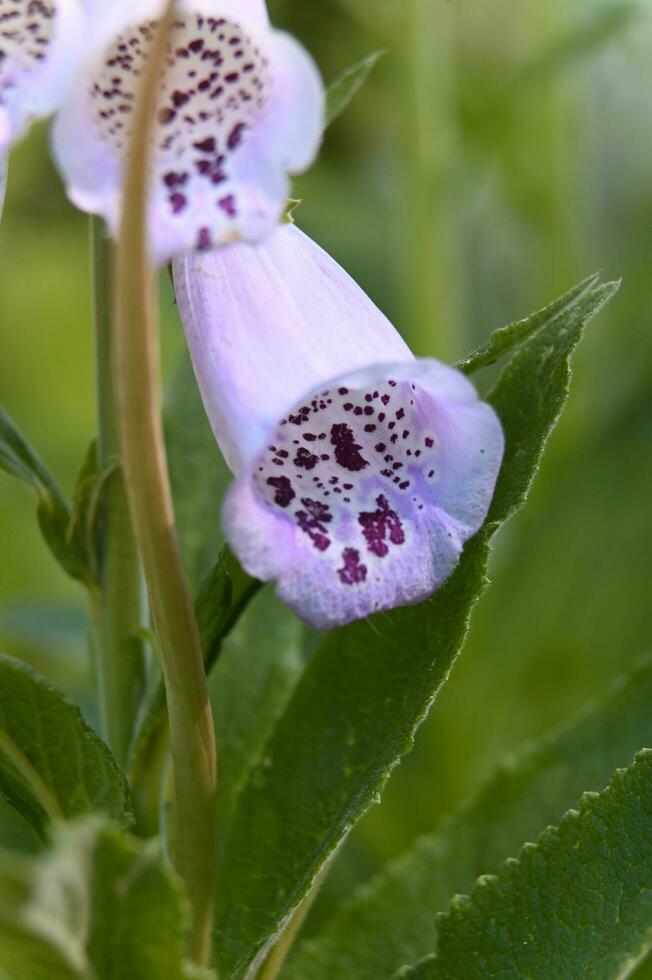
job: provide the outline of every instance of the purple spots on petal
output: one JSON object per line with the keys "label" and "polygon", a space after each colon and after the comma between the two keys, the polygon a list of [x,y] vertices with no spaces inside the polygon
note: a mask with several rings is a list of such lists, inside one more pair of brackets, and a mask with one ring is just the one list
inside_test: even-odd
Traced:
{"label": "purple spots on petal", "polygon": [[[375,414],[373,404],[389,398],[387,381],[375,390],[354,390],[344,386],[334,389],[338,397],[328,398],[329,391],[317,393],[282,420],[263,459],[263,470],[255,479],[269,507],[278,508],[279,519],[288,520],[308,537],[317,559],[325,562],[330,574],[343,586],[363,588],[378,582],[374,562],[389,565],[393,551],[405,544],[412,520],[432,498],[435,467],[435,440],[430,434],[434,415],[424,414],[425,397],[415,404],[409,383],[394,384],[391,418],[379,411],[371,422],[368,417]],[[318,450],[327,439],[333,448],[331,453]],[[309,489],[310,497],[301,497],[295,488]],[[288,423],[305,429],[301,431],[282,429]],[[277,467],[284,467],[284,477],[279,477]]]}
{"label": "purple spots on petal", "polygon": [[359,514],[358,521],[363,530],[363,534],[370,552],[381,558],[388,554],[389,548],[386,542],[387,537],[392,544],[399,545],[405,543],[405,536],[402,524],[395,511],[390,508],[385,496],[381,494],[376,500],[377,508],[376,512],[363,512]]}
{"label": "purple spots on petal", "polygon": [[367,567],[360,562],[360,555],[359,551],[353,548],[347,548],[342,551],[343,566],[338,571],[338,575],[342,583],[350,586],[364,582],[367,576]]}
{"label": "purple spots on petal", "polygon": [[290,481],[287,477],[271,477],[267,479],[267,485],[275,488],[276,492],[274,496],[274,500],[280,507],[287,508],[292,501],[296,496]]}
{"label": "purple spots on petal", "polygon": [[236,199],[233,193],[225,196],[218,201],[218,206],[230,217],[237,217],[237,208]]}
{"label": "purple spots on petal", "polygon": [[296,466],[307,470],[311,470],[315,467],[319,460],[318,456],[314,455],[305,447],[300,447],[293,461]]}
{"label": "purple spots on petal", "polygon": [[177,214],[183,211],[187,204],[187,199],[185,195],[178,192],[176,192],[170,195],[169,199],[173,213]]}
{"label": "purple spots on petal", "polygon": [[[198,194],[206,218],[191,231],[198,249],[216,245],[224,233],[220,212],[235,219],[239,211],[234,193],[219,193],[214,189],[232,179],[231,156],[256,126],[267,101],[270,78],[267,60],[254,41],[228,20],[219,28],[220,19],[186,11],[178,13],[173,23],[165,70],[161,78],[157,110],[158,127],[151,166],[158,181],[173,194],[166,197],[171,212],[189,222],[201,211],[193,207]],[[116,38],[88,79],[88,87],[98,136],[118,161],[123,159],[128,146],[138,85],[148,59],[157,24],[154,19],[135,24]],[[51,9],[46,0],[25,0],[24,6],[30,10]],[[2,4],[20,3],[24,0],[0,0]],[[213,195],[206,208],[203,203],[207,194]]]}
{"label": "purple spots on petal", "polygon": [[239,122],[232,130],[229,135],[227,142],[227,146],[229,150],[233,151],[241,144],[245,130],[247,128],[245,123]]}
{"label": "purple spots on petal", "polygon": [[319,501],[309,498],[302,498],[301,502],[305,509],[297,512],[295,516],[299,528],[309,536],[316,548],[320,551],[326,551],[331,544],[326,525],[332,522],[332,515],[328,506]]}
{"label": "purple spots on petal", "polygon": [[331,429],[331,443],[335,448],[335,457],[338,464],[349,471],[356,472],[366,468],[369,464],[360,454],[361,447],[355,443],[352,431],[345,423],[333,425]]}
{"label": "purple spots on petal", "polygon": [[201,251],[210,249],[212,245],[212,240],[209,228],[203,227],[199,229],[197,240],[197,249]]}

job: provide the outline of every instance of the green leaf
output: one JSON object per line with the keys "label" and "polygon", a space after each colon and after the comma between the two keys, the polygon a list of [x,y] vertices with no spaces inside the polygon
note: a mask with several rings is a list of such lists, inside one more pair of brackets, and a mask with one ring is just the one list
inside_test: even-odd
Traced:
{"label": "green leaf", "polygon": [[127,784],[108,748],[85,723],[78,708],[54,687],[24,664],[0,655],[0,794],[43,836],[49,821],[94,811],[101,811],[125,823],[130,819]]}
{"label": "green leaf", "polygon": [[345,903],[314,938],[301,946],[284,975],[287,980],[327,980],[331,977],[346,976],[348,980],[375,980],[408,962],[415,962],[436,948],[435,912],[444,911],[455,894],[469,892],[478,877],[494,870],[507,858],[518,852],[524,840],[533,840],[550,824],[557,823],[585,790],[600,791],[607,785],[614,769],[627,763],[642,746],[652,744],[652,659],[647,660],[625,679],[617,682],[603,702],[582,712],[570,725],[528,746],[518,757],[505,762],[478,792],[434,833],[423,837],[404,855],[397,859]]}
{"label": "green leaf", "polygon": [[95,439],[90,445],[76,484],[67,532],[67,538],[72,549],[85,557],[85,562],[95,582],[99,583],[101,579],[100,571],[103,555],[102,526],[102,496],[108,482],[121,466],[117,458],[103,467],[98,467],[97,444]]}
{"label": "green leaf", "polygon": [[[581,334],[582,322],[571,315],[541,329],[517,351],[500,378],[490,398],[502,418],[506,436],[505,457],[489,519],[481,532],[467,545],[458,568],[443,588],[424,604],[379,615],[328,635],[318,648],[265,749],[263,763],[254,771],[240,798],[218,890],[216,947],[220,971],[226,977],[241,977],[276,935],[307,893],[322,868],[354,824],[378,798],[392,770],[412,746],[415,731],[422,722],[463,643],[472,609],[485,586],[490,537],[525,499],[545,445],[567,395],[570,373],[569,361]],[[599,308],[616,287],[594,285],[594,305]]]}
{"label": "green leaf", "polygon": [[225,644],[223,652],[211,678],[211,692],[220,757],[220,804],[224,810],[231,808],[251,772],[261,759],[268,736],[285,707],[305,666],[303,650],[306,629],[290,611],[277,600],[271,589],[264,589],[254,600]]}
{"label": "green leaf", "polygon": [[326,127],[330,126],[348,107],[353,99],[367,80],[376,63],[385,52],[381,49],[372,53],[344,71],[327,87]]}
{"label": "green leaf", "polygon": [[0,407],[0,469],[24,483],[36,493],[38,500],[37,515],[42,534],[53,555],[68,575],[77,580],[89,582],[92,578],[85,556],[69,538],[70,511],[60,488],[36,453],[29,445],[7,414]]}
{"label": "green leaf", "polygon": [[156,844],[139,841],[123,833],[120,829],[93,818],[57,829],[53,848],[37,860],[18,862],[7,855],[0,857],[0,926],[2,969],[10,980],[56,980],[74,978],[82,980],[161,980],[211,980],[213,973],[192,968],[183,962],[183,947],[189,909],[179,883],[164,866]]}
{"label": "green leaf", "polygon": [[[478,370],[493,364],[513,351],[541,329],[552,326],[571,317],[585,323],[599,312],[601,307],[597,306],[595,300],[595,291],[599,286],[599,274],[594,274],[576,286],[562,297],[541,310],[517,322],[496,330],[486,343],[456,365],[461,370],[469,376]],[[603,305],[610,299],[608,292],[604,299]]]}
{"label": "green leaf", "polygon": [[207,672],[211,670],[218,658],[223,641],[233,628],[242,613],[255,594],[261,588],[261,583],[246,574],[227,546],[222,551],[215,566],[205,579],[198,593],[195,603],[195,607],[204,653]]}
{"label": "green leaf", "polygon": [[558,826],[546,829],[536,844],[525,844],[518,859],[507,859],[496,876],[480,877],[470,897],[456,896],[448,912],[438,917],[438,943],[435,957],[401,976],[431,980],[471,980],[488,976],[514,978],[583,977],[604,980],[627,975],[652,945],[652,749],[643,749],[628,770],[617,770],[610,785],[601,794],[585,793],[577,810],[570,810]]}

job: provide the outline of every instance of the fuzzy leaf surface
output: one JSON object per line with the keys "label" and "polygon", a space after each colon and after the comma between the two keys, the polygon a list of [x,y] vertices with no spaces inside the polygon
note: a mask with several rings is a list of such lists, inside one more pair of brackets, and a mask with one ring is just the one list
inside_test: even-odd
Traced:
{"label": "fuzzy leaf surface", "polygon": [[435,955],[411,970],[403,970],[399,975],[407,980],[474,980],[489,976],[514,980],[546,980],[550,977],[576,977],[605,980],[627,975],[652,946],[652,749],[643,749],[628,769],[616,771],[609,786],[601,794],[585,793],[577,810],[570,810],[557,827],[546,828],[536,844],[525,844],[518,859],[508,859],[496,875],[480,877],[470,896],[456,896],[448,912],[438,916],[438,943]]}
{"label": "fuzzy leaf surface", "polygon": [[129,793],[125,778],[105,744],[84,721],[78,707],[42,677],[21,662],[0,655],[0,794],[43,836],[50,820],[60,818],[68,818],[98,810],[125,824],[130,820]]}
{"label": "fuzzy leaf surface", "polygon": [[17,861],[14,855],[0,855],[0,974],[10,980],[123,980],[211,980],[213,973],[191,969],[182,958],[189,908],[178,881],[166,868],[155,844],[140,841],[98,818],[89,818],[57,828],[51,848],[37,859]]}

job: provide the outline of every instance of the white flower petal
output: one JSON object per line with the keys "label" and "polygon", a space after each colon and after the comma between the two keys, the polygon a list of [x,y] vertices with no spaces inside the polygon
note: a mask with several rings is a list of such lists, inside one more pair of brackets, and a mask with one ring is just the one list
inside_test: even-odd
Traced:
{"label": "white flower petal", "polygon": [[[267,235],[281,219],[288,193],[288,174],[309,165],[318,148],[323,121],[323,93],[315,67],[295,42],[281,41],[269,27],[265,5],[257,0],[240,3],[196,1],[180,4],[170,41],[168,64],[162,82],[153,155],[149,217],[151,258],[160,263],[185,250],[203,250],[239,239],[256,240]],[[122,4],[106,20],[93,45],[93,52],[53,129],[55,155],[73,201],[85,209],[104,215],[114,235],[119,225],[122,175],[136,93],[161,5],[159,0],[142,0],[130,6]],[[280,126],[280,111],[300,120],[304,133],[300,139],[293,125]]]}
{"label": "white flower petal", "polygon": [[0,153],[19,139],[33,119],[50,114],[63,99],[79,58],[83,36],[83,14],[78,0],[0,0]]}

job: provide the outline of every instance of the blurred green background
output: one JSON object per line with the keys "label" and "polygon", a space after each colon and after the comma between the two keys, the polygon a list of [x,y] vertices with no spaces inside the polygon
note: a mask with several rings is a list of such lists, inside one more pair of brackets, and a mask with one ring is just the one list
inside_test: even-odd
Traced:
{"label": "blurred green background", "polygon": [[[463,799],[505,753],[563,720],[650,647],[652,627],[652,5],[603,0],[320,0],[271,1],[273,19],[298,35],[314,54],[327,81],[366,53],[387,49],[368,84],[328,134],[321,159],[294,189],[303,200],[297,222],[344,264],[419,351],[454,361],[495,328],[539,308],[595,269],[625,280],[619,297],[590,329],[576,362],[573,394],[527,508],[500,536],[492,564],[493,586],[477,610],[468,644],[408,759],[394,775],[381,807],[374,808],[347,842],[307,926],[311,930],[336,900]],[[38,127],[12,156],[8,200],[0,228],[0,400],[69,490],[95,428],[87,221],[67,204],[47,155],[47,130]],[[88,719],[94,721],[83,596],[60,572],[43,546],[34,519],[34,503],[19,485],[2,476],[0,483],[0,650],[28,660],[83,702]],[[170,308],[164,322],[165,368],[169,374],[183,343]]]}

